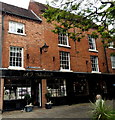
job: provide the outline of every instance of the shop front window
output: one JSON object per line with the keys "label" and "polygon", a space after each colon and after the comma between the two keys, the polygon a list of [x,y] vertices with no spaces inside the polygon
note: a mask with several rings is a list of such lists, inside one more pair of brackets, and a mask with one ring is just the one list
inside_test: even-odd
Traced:
{"label": "shop front window", "polygon": [[31,87],[15,87],[17,88],[13,87],[15,88],[11,87],[13,88],[8,88],[4,87],[4,100],[13,100],[20,99],[24,99],[25,94],[27,94],[28,93],[31,97]]}
{"label": "shop front window", "polygon": [[87,83],[86,79],[80,79],[82,80],[78,80],[73,83],[73,87],[75,95],[79,96],[80,95],[88,95],[89,94],[88,87],[88,81]]}
{"label": "shop front window", "polygon": [[29,94],[31,97],[31,92],[30,81],[28,80],[23,81],[25,80],[16,80],[18,79],[13,80],[9,79],[5,79],[4,90],[4,100],[13,100],[24,99],[25,94]]}
{"label": "shop front window", "polygon": [[67,95],[66,90],[66,81],[62,79],[57,79],[53,80],[48,80],[47,83],[47,90],[50,94],[51,92],[51,97],[62,97]]}

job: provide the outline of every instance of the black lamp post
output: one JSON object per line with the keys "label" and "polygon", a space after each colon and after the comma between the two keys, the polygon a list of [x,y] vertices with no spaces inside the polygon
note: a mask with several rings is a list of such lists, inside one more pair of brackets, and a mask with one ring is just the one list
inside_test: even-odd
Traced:
{"label": "black lamp post", "polygon": [[48,47],[49,47],[45,42],[44,44],[40,49],[40,53],[41,55],[43,51],[46,52],[48,51]]}

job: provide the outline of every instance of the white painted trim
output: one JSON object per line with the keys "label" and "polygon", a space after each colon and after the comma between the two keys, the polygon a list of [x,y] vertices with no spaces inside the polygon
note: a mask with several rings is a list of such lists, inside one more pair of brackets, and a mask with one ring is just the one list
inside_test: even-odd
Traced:
{"label": "white painted trim", "polygon": [[38,19],[42,21],[42,20],[32,9],[31,11]]}
{"label": "white painted trim", "polygon": [[63,47],[70,48],[72,47],[68,45],[58,44],[58,46]]}
{"label": "white painted trim", "polygon": [[26,36],[26,34],[13,32],[9,31],[8,32],[8,33],[17,35]]}
{"label": "white painted trim", "polygon": [[21,67],[19,67],[9,66],[8,69],[19,70],[25,70],[25,68]]}
{"label": "white painted trim", "polygon": [[93,49],[89,49],[89,52],[97,52],[98,54],[98,50]]}

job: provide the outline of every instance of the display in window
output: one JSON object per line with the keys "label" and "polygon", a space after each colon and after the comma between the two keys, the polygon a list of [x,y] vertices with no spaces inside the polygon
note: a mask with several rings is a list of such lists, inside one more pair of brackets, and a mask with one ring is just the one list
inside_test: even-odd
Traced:
{"label": "display in window", "polygon": [[51,97],[62,97],[67,95],[66,92],[66,82],[67,81],[63,80],[58,79],[60,80],[56,79],[55,80],[51,80],[47,81],[47,89],[48,93],[51,93]]}

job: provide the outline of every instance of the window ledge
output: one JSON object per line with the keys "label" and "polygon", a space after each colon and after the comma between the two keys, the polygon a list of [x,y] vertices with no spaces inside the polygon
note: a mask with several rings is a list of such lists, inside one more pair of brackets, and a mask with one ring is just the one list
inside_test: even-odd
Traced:
{"label": "window ledge", "polygon": [[98,74],[102,73],[98,71],[93,71],[90,73],[100,73]]}
{"label": "window ledge", "polygon": [[115,69],[115,67],[112,67],[112,69]]}
{"label": "window ledge", "polygon": [[70,70],[60,69],[61,72],[72,72],[74,71]]}
{"label": "window ledge", "polygon": [[115,48],[113,47],[107,47],[110,49],[114,49],[115,51]]}
{"label": "window ledge", "polygon": [[26,36],[26,34],[22,33],[17,33],[9,31],[8,32],[8,33],[17,35]]}
{"label": "window ledge", "polygon": [[98,53],[98,50],[89,49],[89,52],[94,52]]}
{"label": "window ledge", "polygon": [[58,44],[59,47],[62,47],[71,48],[71,46],[67,45]]}
{"label": "window ledge", "polygon": [[25,70],[25,68],[21,67],[15,67],[9,66],[8,69],[19,70]]}

